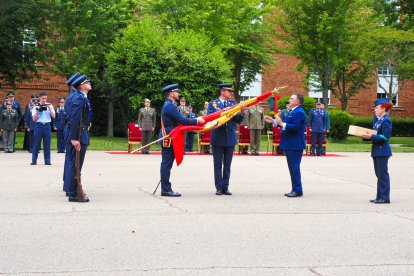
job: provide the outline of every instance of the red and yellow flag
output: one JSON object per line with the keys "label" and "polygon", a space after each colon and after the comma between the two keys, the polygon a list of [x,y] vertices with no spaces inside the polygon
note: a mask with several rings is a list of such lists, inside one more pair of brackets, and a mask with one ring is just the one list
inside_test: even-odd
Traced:
{"label": "red and yellow flag", "polygon": [[174,152],[175,159],[178,167],[182,163],[184,155],[185,139],[185,132],[188,131],[203,132],[211,130],[219,127],[227,122],[239,113],[244,105],[248,106],[253,106],[266,99],[273,95],[274,91],[270,91],[261,95],[257,97],[246,100],[235,105],[204,116],[205,123],[203,125],[195,126],[187,126],[181,125],[176,127],[169,133],[169,137],[172,139],[172,143]]}

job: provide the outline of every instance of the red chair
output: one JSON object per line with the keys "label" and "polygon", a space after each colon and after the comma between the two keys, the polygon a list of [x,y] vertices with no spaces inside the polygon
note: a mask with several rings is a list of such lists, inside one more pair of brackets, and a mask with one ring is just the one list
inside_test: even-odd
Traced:
{"label": "red chair", "polygon": [[[269,153],[270,144],[271,146],[272,144],[272,154],[277,155],[275,154],[281,153],[280,144],[281,135],[281,131],[279,127],[273,126],[272,131],[268,131],[267,133],[268,139],[267,153]],[[273,138],[270,138],[271,137]]]}
{"label": "red chair", "polygon": [[204,132],[198,133],[198,152],[200,153],[204,153],[205,151],[205,147],[209,146],[210,144],[211,131],[208,131]]}
{"label": "red chair", "polygon": [[[311,152],[311,147],[312,143],[311,132],[309,129],[309,127],[306,127],[306,155],[310,154]],[[326,155],[326,146],[327,144],[325,136],[324,135],[324,139],[322,141],[322,146],[323,148],[322,155]],[[316,145],[318,142],[318,140],[316,140]]]}
{"label": "red chair", "polygon": [[250,129],[245,125],[239,125],[238,138],[238,151],[240,155],[244,150],[243,151],[243,147],[247,146],[248,148],[250,145]]}
{"label": "red chair", "polygon": [[134,123],[128,123],[128,152],[129,154],[132,150],[132,145],[136,145],[140,146],[142,144],[141,139],[142,141],[142,131],[139,129],[138,124]]}

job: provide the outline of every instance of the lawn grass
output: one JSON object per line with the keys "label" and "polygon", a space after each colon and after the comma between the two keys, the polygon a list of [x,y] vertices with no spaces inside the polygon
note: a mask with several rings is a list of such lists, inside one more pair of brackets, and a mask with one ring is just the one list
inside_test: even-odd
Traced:
{"label": "lawn grass", "polygon": [[[359,138],[354,136],[349,136],[345,141],[334,141],[328,138],[327,145],[327,152],[371,152],[371,143],[363,141]],[[91,137],[90,142],[89,150],[116,151],[127,151],[127,138],[119,137],[102,137]],[[414,137],[392,137],[390,141],[393,152],[414,152]],[[16,150],[22,149],[24,133],[22,132],[18,132],[16,137],[17,143]],[[267,135],[262,135],[261,142],[261,152],[267,152]],[[56,133],[52,132],[52,150],[56,150]],[[150,147],[152,151],[160,151],[160,145],[154,145]],[[197,151],[197,135],[194,140],[194,150]]]}

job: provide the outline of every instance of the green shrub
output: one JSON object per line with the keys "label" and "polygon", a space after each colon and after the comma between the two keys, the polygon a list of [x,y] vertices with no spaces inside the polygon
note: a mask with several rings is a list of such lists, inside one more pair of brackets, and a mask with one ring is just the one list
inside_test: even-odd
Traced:
{"label": "green shrub", "polygon": [[345,140],[347,137],[348,130],[353,121],[353,118],[348,112],[337,109],[332,109],[334,110],[329,110],[330,118],[331,122],[330,137],[335,140]]}
{"label": "green shrub", "polygon": [[[311,109],[315,107],[315,104],[316,100],[307,96],[304,96],[304,102],[302,105],[303,109],[304,108],[306,115],[308,115]],[[281,97],[277,102],[277,105],[279,110],[282,110],[286,108],[286,102],[289,100],[290,96],[283,96],[285,97]]]}
{"label": "green shrub", "polygon": [[[392,128],[392,136],[409,137],[413,137],[414,135],[414,119],[412,118],[402,118],[392,117],[391,115],[391,120],[393,125]],[[373,117],[369,116],[366,116],[362,117],[355,117],[352,124],[363,127],[372,129],[373,125]]]}

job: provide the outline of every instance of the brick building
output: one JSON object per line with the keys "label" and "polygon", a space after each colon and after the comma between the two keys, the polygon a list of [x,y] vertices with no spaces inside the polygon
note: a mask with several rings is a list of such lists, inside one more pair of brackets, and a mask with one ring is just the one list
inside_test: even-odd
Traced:
{"label": "brick building", "polygon": [[41,79],[37,79],[35,78],[31,81],[16,84],[16,88],[12,88],[8,86],[2,86],[0,89],[0,102],[3,102],[7,95],[9,91],[15,91],[15,100],[21,103],[23,111],[26,105],[30,100],[32,94],[37,95],[42,91],[47,93],[48,97],[48,102],[52,103],[55,108],[58,104],[58,98],[66,98],[68,94],[68,88],[65,83],[66,79],[62,77],[46,72],[41,72]]}
{"label": "brick building", "polygon": [[[287,88],[281,91],[281,96],[285,96],[290,95],[294,92],[299,92],[311,97],[318,98],[322,98],[322,92],[319,96],[309,91],[308,87],[305,87],[304,80],[305,75],[295,69],[299,62],[296,58],[281,54],[276,54],[277,60],[275,65],[270,67],[264,68],[263,74],[261,78],[261,87],[262,91],[267,91],[271,90],[276,86],[288,85]],[[363,90],[348,100],[348,112],[355,116],[371,116],[373,111],[373,103],[377,98],[382,96],[383,91],[379,88],[376,80],[373,80],[371,86]],[[392,114],[398,117],[414,117],[414,86],[414,81],[405,81],[395,100],[395,106],[392,111]],[[340,102],[334,95],[330,95],[330,108],[336,107],[340,107]],[[387,70],[377,70],[380,75],[380,80],[387,77]]]}

